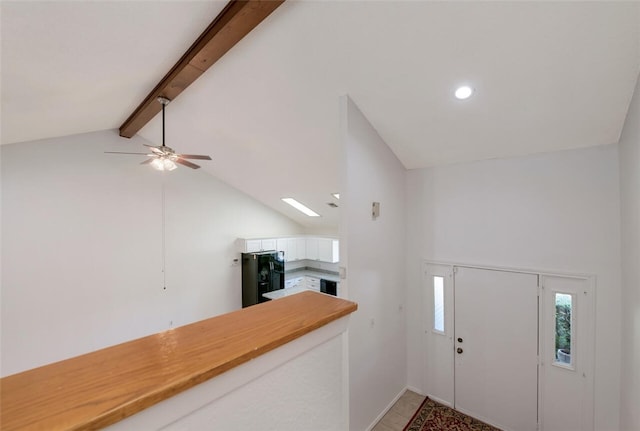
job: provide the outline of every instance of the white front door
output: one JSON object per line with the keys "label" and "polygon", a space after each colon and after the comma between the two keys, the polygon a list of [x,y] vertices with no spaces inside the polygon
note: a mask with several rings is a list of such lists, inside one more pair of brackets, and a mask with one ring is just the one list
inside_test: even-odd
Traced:
{"label": "white front door", "polygon": [[535,431],[537,427],[538,373],[538,275],[463,267],[456,267],[454,278],[455,325],[454,330],[455,366],[455,409],[507,431]]}

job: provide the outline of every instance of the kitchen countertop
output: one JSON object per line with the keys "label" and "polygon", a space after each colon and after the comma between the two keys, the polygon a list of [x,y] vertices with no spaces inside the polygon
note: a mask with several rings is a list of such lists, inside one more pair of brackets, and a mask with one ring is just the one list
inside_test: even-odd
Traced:
{"label": "kitchen countertop", "polygon": [[338,274],[329,273],[311,270],[306,269],[304,270],[298,270],[290,272],[285,272],[285,281],[299,277],[307,276],[339,282],[340,280]]}
{"label": "kitchen countertop", "polygon": [[300,293],[306,291],[313,291],[319,293],[321,293],[314,290],[303,287],[294,287],[290,288],[287,288],[274,291],[263,294],[263,297],[273,300]]}

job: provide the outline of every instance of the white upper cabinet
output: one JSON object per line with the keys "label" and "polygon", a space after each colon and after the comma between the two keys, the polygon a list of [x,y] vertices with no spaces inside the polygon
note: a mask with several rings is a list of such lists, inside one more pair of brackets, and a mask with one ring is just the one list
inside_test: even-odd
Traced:
{"label": "white upper cabinet", "polygon": [[287,245],[289,253],[289,257],[286,261],[292,261],[301,260],[305,258],[306,254],[306,244],[303,237],[301,242],[301,238],[287,238]]}
{"label": "white upper cabinet", "polygon": [[306,259],[313,260],[318,260],[319,258],[319,238],[306,238]]}
{"label": "white upper cabinet", "polygon": [[276,241],[276,249],[277,251],[281,251],[285,254],[284,255],[285,262],[291,260],[290,251],[288,245],[288,239],[286,238],[277,238]]}
{"label": "white upper cabinet", "polygon": [[245,245],[244,252],[250,253],[253,252],[258,252],[262,250],[261,240],[247,240]]}
{"label": "white upper cabinet", "polygon": [[339,241],[334,239],[328,238],[318,238],[318,260],[325,262],[335,263],[339,261]]}
{"label": "white upper cabinet", "polygon": [[285,261],[287,262],[299,260],[304,259],[305,254],[300,252],[301,248],[304,253],[306,247],[298,247],[298,238],[276,238],[276,250],[284,252]]}
{"label": "white upper cabinet", "polygon": [[294,260],[303,260],[307,258],[306,247],[306,238],[300,237],[296,238],[294,238],[296,251],[296,259]]}
{"label": "white upper cabinet", "polygon": [[246,253],[259,252],[263,251],[276,250],[276,239],[238,239],[236,242],[241,253]]}
{"label": "white upper cabinet", "polygon": [[307,237],[287,237],[283,238],[253,239],[238,239],[237,242],[239,251],[245,253],[275,250],[284,252],[285,261],[288,262],[306,259],[332,263],[339,263],[339,240],[331,238]]}
{"label": "white upper cabinet", "polygon": [[332,263],[336,263],[339,262],[339,242],[337,239],[327,238],[314,238],[310,237],[306,239],[306,259],[315,260]]}
{"label": "white upper cabinet", "polygon": [[263,251],[272,250],[276,250],[276,239],[262,239],[261,241],[262,249]]}

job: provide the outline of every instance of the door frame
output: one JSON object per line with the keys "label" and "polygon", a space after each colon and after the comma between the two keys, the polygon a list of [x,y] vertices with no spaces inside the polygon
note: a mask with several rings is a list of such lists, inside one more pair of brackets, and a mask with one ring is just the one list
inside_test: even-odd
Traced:
{"label": "door frame", "polygon": [[[421,369],[424,394],[429,395],[429,390],[426,372],[426,365],[429,360],[428,339],[431,333],[431,301],[425,293],[431,288],[429,277],[429,265],[443,267],[448,267],[448,272],[453,275],[456,267],[530,274],[538,276],[538,380],[537,384],[538,400],[538,429],[544,431],[544,425],[542,421],[545,402],[543,395],[545,380],[545,368],[553,365],[545,363],[548,352],[545,352],[545,293],[543,283],[544,277],[556,277],[576,279],[585,281],[585,299],[580,312],[585,315],[582,325],[579,329],[585,336],[581,339],[586,340],[581,349],[583,358],[580,371],[585,381],[584,404],[581,421],[584,427],[581,431],[594,431],[594,409],[595,327],[596,287],[596,276],[592,274],[544,270],[525,268],[504,267],[422,259],[421,264],[422,276],[421,281],[422,349],[423,365]],[[455,296],[455,278],[451,278],[451,286],[453,294]],[[455,309],[450,306],[451,319],[455,322]],[[455,367],[452,361],[451,367],[453,372]],[[453,400],[455,403],[455,392],[453,392]]]}

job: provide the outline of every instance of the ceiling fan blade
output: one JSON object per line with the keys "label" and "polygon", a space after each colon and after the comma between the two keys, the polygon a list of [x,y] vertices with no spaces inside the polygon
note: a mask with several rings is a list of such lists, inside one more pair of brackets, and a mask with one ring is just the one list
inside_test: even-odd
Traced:
{"label": "ceiling fan blade", "polygon": [[150,155],[146,153],[141,153],[123,152],[117,152],[105,151],[105,153],[114,154],[125,154],[142,155]]}
{"label": "ceiling fan blade", "polygon": [[145,146],[149,148],[153,153],[163,155],[161,154],[165,154],[165,151],[162,150],[161,147],[157,146],[153,146],[148,144],[142,144]]}
{"label": "ceiling fan blade", "polygon": [[146,160],[140,163],[141,164],[148,164],[157,159],[155,158],[152,157],[152,158]]}
{"label": "ceiling fan blade", "polygon": [[193,169],[197,169],[201,167],[198,165],[182,159],[181,158],[177,158],[176,160],[175,158],[175,163],[176,163],[189,167]]}
{"label": "ceiling fan blade", "polygon": [[210,156],[206,155],[200,155],[180,154],[176,154],[177,157],[185,159],[193,159],[208,160],[212,160]]}

